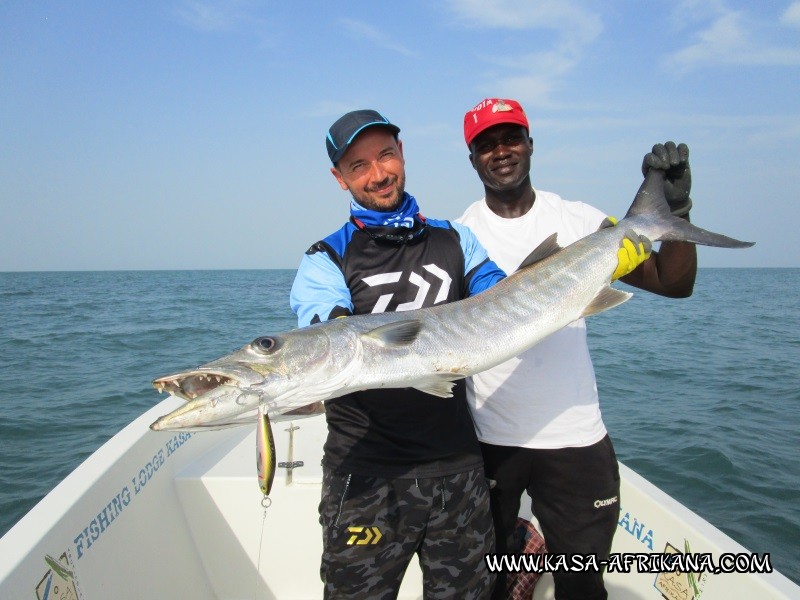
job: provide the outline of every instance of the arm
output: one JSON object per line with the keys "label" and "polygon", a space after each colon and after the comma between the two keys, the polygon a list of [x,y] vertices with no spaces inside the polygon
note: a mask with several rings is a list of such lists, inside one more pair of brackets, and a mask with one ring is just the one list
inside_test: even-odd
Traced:
{"label": "arm", "polygon": [[688,297],[692,294],[697,268],[697,258],[695,244],[683,242],[663,242],[659,251],[653,251],[649,259],[631,273],[619,279],[630,285],[659,295],[676,298],[683,298]]}
{"label": "arm", "polygon": [[[684,242],[662,242],[659,251],[653,251],[650,257],[635,270],[620,279],[625,283],[659,295],[676,298],[688,297],[692,294],[697,270],[697,256],[695,244]],[[657,144],[644,158],[642,168],[644,175],[652,168],[664,170],[666,174],[664,189],[667,200],[674,215],[679,216],[688,220],[692,202],[690,198],[691,174],[688,160],[689,150],[685,144],[675,145],[672,141],[665,144]]]}
{"label": "arm", "polygon": [[506,277],[506,273],[495,264],[489,257],[487,252],[470,228],[460,223],[450,223],[459,235],[461,247],[465,257],[465,278],[467,286],[466,296],[471,296],[487,289]]}
{"label": "arm", "polygon": [[352,314],[353,308],[351,297],[342,273],[326,252],[318,249],[316,244],[303,256],[291,289],[290,304],[293,311],[298,315],[298,327],[304,327],[314,323]]}

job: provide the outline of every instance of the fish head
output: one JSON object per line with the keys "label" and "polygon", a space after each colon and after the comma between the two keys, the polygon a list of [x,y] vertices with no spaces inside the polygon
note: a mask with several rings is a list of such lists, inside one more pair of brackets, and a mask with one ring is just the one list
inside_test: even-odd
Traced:
{"label": "fish head", "polygon": [[321,397],[319,390],[321,384],[330,379],[334,357],[329,336],[317,332],[314,326],[277,335],[259,337],[238,350],[194,369],[159,377],[152,382],[158,392],[165,392],[186,400],[186,404],[159,419],[150,426],[153,430],[197,429],[218,427],[241,422],[236,417],[256,410],[260,405],[272,417],[330,397]]}

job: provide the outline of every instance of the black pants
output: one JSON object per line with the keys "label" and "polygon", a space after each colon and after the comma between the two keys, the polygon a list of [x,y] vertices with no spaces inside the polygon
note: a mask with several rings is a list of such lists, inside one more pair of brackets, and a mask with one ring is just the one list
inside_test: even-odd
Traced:
{"label": "black pants", "polygon": [[[513,547],[513,535],[523,492],[527,492],[532,500],[532,511],[540,523],[548,552],[554,554],[595,554],[599,561],[608,558],[619,517],[619,466],[610,440],[607,436],[598,443],[585,447],[544,450],[481,444],[487,477],[496,481],[496,486],[490,491],[492,516],[495,527],[498,553],[518,553],[519,549]],[[601,573],[558,573],[554,573],[555,597],[559,600],[601,600],[607,597]],[[505,576],[499,576],[493,598],[505,598]]]}

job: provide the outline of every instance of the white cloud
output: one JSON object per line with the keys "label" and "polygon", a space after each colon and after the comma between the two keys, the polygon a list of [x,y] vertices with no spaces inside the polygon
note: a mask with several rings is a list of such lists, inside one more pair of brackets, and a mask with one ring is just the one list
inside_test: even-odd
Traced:
{"label": "white cloud", "polygon": [[698,23],[720,17],[729,11],[725,4],[725,0],[682,0],[673,6],[669,19],[672,26],[677,30],[681,30],[693,27]]}
{"label": "white cloud", "polygon": [[795,1],[791,4],[784,12],[781,16],[781,22],[785,25],[796,27],[800,27],[800,2]]}
{"label": "white cloud", "polygon": [[513,69],[519,69],[522,64],[526,72],[541,74],[545,74],[549,77],[553,77],[565,75],[573,69],[578,61],[578,56],[554,50],[523,55],[505,56],[485,58],[486,62],[502,68]]}
{"label": "white cloud", "polygon": [[229,31],[235,28],[237,22],[241,20],[242,16],[239,2],[234,1],[192,0],[184,0],[181,5],[175,11],[178,17],[188,25],[194,29],[208,32]]}
{"label": "white cloud", "polygon": [[184,25],[198,32],[209,34],[244,34],[256,41],[259,47],[264,48],[273,47],[278,41],[281,35],[270,24],[269,20],[263,16],[264,10],[251,0],[181,0],[179,4],[172,10],[172,14]]}
{"label": "white cloud", "polygon": [[500,78],[495,85],[499,96],[515,98],[530,110],[530,107],[544,108],[553,106],[552,94],[556,86],[554,81],[545,77],[529,74]]}
{"label": "white cloud", "polygon": [[408,56],[416,56],[415,53],[402,44],[392,39],[384,32],[364,22],[346,18],[339,19],[339,21],[354,37],[367,40],[382,48]]}
{"label": "white cloud", "polygon": [[524,3],[514,0],[500,0],[489,3],[482,0],[449,0],[447,5],[458,21],[471,28],[518,30],[550,30],[557,34],[552,46],[544,51],[523,56],[518,54],[503,56],[493,54],[491,59],[480,57],[486,62],[498,68],[488,77],[492,80],[485,85],[498,93],[514,97],[522,101],[528,106],[554,106],[553,96],[560,86],[561,82],[578,64],[586,47],[598,37],[603,29],[602,21],[596,13],[587,10],[571,0],[542,0],[535,2]]}
{"label": "white cloud", "polygon": [[595,39],[602,30],[602,22],[597,15],[584,9],[570,0],[541,0],[534,2],[520,2],[516,0],[499,0],[492,2],[481,0],[449,0],[448,5],[457,18],[471,26],[480,28],[521,29],[550,29],[558,31],[569,43],[583,45]]}
{"label": "white cloud", "polygon": [[561,54],[556,50],[520,56],[494,59],[491,63],[503,70],[503,73],[495,73],[492,88],[497,95],[516,98],[526,106],[542,108],[556,106],[553,97],[561,82],[574,68],[578,60],[577,56]]}
{"label": "white cloud", "polygon": [[[693,43],[674,53],[667,56],[662,63],[665,68],[685,72],[696,68],[719,65],[762,66],[789,66],[800,65],[800,50],[795,47],[784,47],[772,45],[769,41],[772,37],[769,31],[773,24],[760,22],[750,14],[729,9],[721,2],[715,2],[710,11],[702,15],[704,19],[710,16],[710,22],[695,34]],[[790,24],[796,16],[800,21],[800,2],[795,2],[784,14],[780,21]],[[688,10],[695,0],[690,0],[680,4],[677,9],[683,17],[692,12]]]}

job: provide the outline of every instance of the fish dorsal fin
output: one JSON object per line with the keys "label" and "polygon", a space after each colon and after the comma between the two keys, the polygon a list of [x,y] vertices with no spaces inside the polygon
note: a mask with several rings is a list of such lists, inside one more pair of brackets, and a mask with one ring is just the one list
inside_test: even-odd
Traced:
{"label": "fish dorsal fin", "polygon": [[554,233],[543,241],[537,248],[533,250],[523,262],[519,266],[516,270],[520,270],[526,267],[539,262],[561,250],[562,248],[557,241],[557,233]]}
{"label": "fish dorsal fin", "polygon": [[422,327],[422,322],[418,320],[403,320],[380,326],[361,335],[370,338],[382,345],[388,347],[394,347],[407,345],[413,342],[417,337]]}
{"label": "fish dorsal fin", "polygon": [[441,376],[436,379],[414,386],[414,388],[423,392],[442,398],[449,398],[453,396],[452,390],[454,386],[454,380],[460,378],[458,377]]}
{"label": "fish dorsal fin", "polygon": [[596,295],[586,307],[580,317],[585,317],[597,314],[609,309],[617,306],[623,303],[633,296],[631,293],[618,290],[606,285],[598,291]]}

